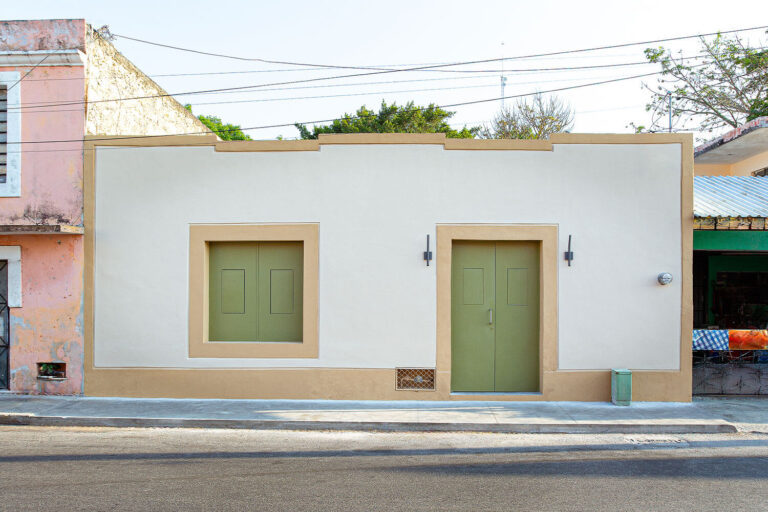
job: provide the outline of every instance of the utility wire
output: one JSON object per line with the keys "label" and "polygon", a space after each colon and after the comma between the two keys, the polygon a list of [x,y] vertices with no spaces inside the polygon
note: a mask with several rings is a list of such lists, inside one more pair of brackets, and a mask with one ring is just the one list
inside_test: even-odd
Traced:
{"label": "utility wire", "polygon": [[[367,75],[427,69],[435,67],[445,67],[483,62],[501,61],[557,55],[569,54],[630,46],[688,39],[696,37],[702,37],[725,33],[730,33],[762,29],[768,26],[759,26],[735,30],[697,34],[693,35],[620,44],[556,52],[552,52],[522,56],[501,58],[450,64],[445,64],[415,68],[388,70],[342,76],[317,78],[313,79],[233,88],[226,88],[197,91],[186,93],[152,95],[140,97],[98,100],[92,102],[84,101],[38,104],[40,105],[25,105],[28,108],[72,105],[112,101],[121,101],[162,97],[187,94],[199,94],[229,90],[241,90],[274,85],[285,85],[289,84]],[[594,85],[655,75],[660,73],[650,73],[648,74],[638,75],[566,88],[555,89],[550,91],[551,92]],[[526,95],[507,96],[485,100],[457,104],[445,106],[457,106],[525,96]],[[275,127],[290,126],[292,124],[286,124],[247,128],[245,129],[258,129]],[[169,46],[119,35],[125,39],[133,39],[138,41],[161,46]],[[284,61],[270,61],[274,63],[284,63],[294,65],[303,65],[299,63],[288,63]],[[173,48],[198,53],[206,53],[177,47]],[[334,121],[332,119],[310,122],[305,124]],[[253,59],[261,61],[270,62],[266,59]],[[324,65],[314,65],[318,66],[329,67]],[[225,55],[216,55],[226,57]],[[239,57],[232,58],[243,59]]]}
{"label": "utility wire", "polygon": [[[76,105],[76,104],[147,99],[180,95],[204,94],[232,90],[243,90],[253,88],[285,85],[328,80],[381,74],[423,70],[481,63],[502,61],[578,53],[662,42],[675,41],[721,34],[748,31],[768,28],[768,25],[741,29],[697,34],[685,36],[611,45],[573,50],[569,50],[512,57],[507,57],[414,67],[401,69],[388,69],[354,74],[315,78],[296,81],[279,82],[267,84],[193,91],[172,94],[168,93],[135,97],[112,99],[96,100],[91,102],[83,101],[55,103],[45,103],[22,106],[15,110],[26,108],[57,106]],[[157,46],[161,46],[194,53],[230,58],[238,60],[250,60],[268,63],[274,63],[296,65],[310,65],[316,67],[337,67],[345,69],[371,69],[348,66],[335,66],[315,64],[307,64],[256,58],[247,58],[194,50],[113,34],[117,37],[133,40]]]}
{"label": "utility wire", "polygon": [[[164,77],[182,77],[195,76],[218,75],[255,74],[262,73],[313,72],[318,72],[328,71],[327,69],[319,68],[309,68],[305,69],[297,68],[269,68],[265,69],[197,72],[173,73],[151,74],[145,75],[151,78]],[[608,57],[616,58],[619,57],[636,57],[637,53],[625,53],[627,54],[609,55],[593,55],[573,56],[568,58],[575,59],[596,59]],[[392,64],[378,65],[373,65],[373,67],[389,68],[397,68],[415,66],[424,66],[434,64],[445,64],[444,62],[438,63],[432,62],[430,63]],[[85,80],[87,77],[52,77],[45,79],[34,79],[26,81],[36,81]],[[562,58],[554,57],[543,57],[536,60],[562,60]],[[478,70],[477,72],[490,73],[500,72],[495,70]]]}
{"label": "utility wire", "polygon": [[[643,107],[645,105],[634,105],[630,106],[624,106],[603,109],[580,111],[573,112],[580,115],[607,112],[609,111],[624,110]],[[84,151],[79,147],[71,149],[41,149],[35,150],[13,151],[8,153],[35,153]],[[481,121],[455,122],[449,123],[452,127],[478,125],[488,122],[486,119]],[[111,150],[116,149],[129,149],[137,147],[135,146],[104,146],[99,149]],[[682,128],[676,128],[672,131],[677,133],[684,132],[692,132]],[[666,129],[658,131],[660,133],[667,133]],[[207,142],[199,144],[203,146],[211,144]],[[82,140],[74,140],[68,142],[82,142]],[[302,140],[300,139],[284,139],[287,140]],[[170,136],[168,135],[157,135],[160,136]],[[498,86],[495,83],[493,87]],[[652,134],[657,132],[648,132]],[[230,131],[228,130],[219,130],[222,131]],[[308,123],[300,123],[303,124],[310,124]]]}
{"label": "utility wire", "polygon": [[9,91],[12,89],[28,76],[31,72],[43,63],[47,58],[51,56],[51,54],[47,54],[49,55],[44,56],[42,60],[41,60],[27,71],[21,78],[9,87],[5,91]]}
{"label": "utility wire", "polygon": [[[248,99],[205,102],[195,102],[190,104],[193,106],[231,104],[252,103],[258,103],[282,101],[286,101],[348,97],[395,94],[419,92],[440,91],[469,89],[499,87],[497,83],[491,84],[431,88],[379,91],[308,96],[300,96]],[[531,82],[520,82],[508,83],[507,86],[514,85],[525,85],[558,82],[572,82],[578,80],[582,80],[593,77],[581,77],[579,78],[574,78],[547,80],[539,80]]]}
{"label": "utility wire", "polygon": [[[462,64],[472,64],[513,60],[596,51],[663,42],[676,41],[722,34],[756,30],[768,28],[768,25],[733,30],[704,33],[628,43],[617,44],[571,50],[541,53],[521,56],[486,59],[465,62]],[[348,66],[325,64],[295,62],[260,58],[251,58],[204,51],[150,41],[118,34],[111,34],[116,37],[155,46],[167,48],[185,52],[243,61],[247,61],[286,65],[320,68],[384,70],[385,68],[358,66]],[[428,66],[429,69],[454,66],[460,64],[440,64]]]}
{"label": "utility wire", "polygon": [[[465,80],[483,78],[489,78],[488,75],[480,75],[476,76],[447,77],[383,81],[363,82],[353,82],[338,84],[331,84],[290,87],[270,88],[261,88],[251,91],[246,90],[230,91],[226,91],[210,94],[239,94],[251,92],[276,91],[344,87],[357,87],[367,85],[394,84],[418,82],[437,81],[446,81]],[[562,70],[578,70],[594,68],[601,68],[630,66],[646,64],[654,64],[647,61],[643,62],[618,64],[570,68],[559,68]],[[700,56],[684,57],[677,60],[688,60],[699,59],[707,55],[702,53]],[[510,82],[509,85],[531,83],[529,82]],[[523,76],[529,73],[521,73],[515,76]],[[570,78],[562,80],[574,80],[580,78]],[[554,80],[540,80],[540,82],[546,82]],[[178,94],[178,96],[184,96],[184,94]]]}
{"label": "utility wire", "polygon": [[[506,69],[484,69],[462,70],[447,70],[449,71],[463,73],[482,73],[486,74],[511,73],[543,72],[554,71],[566,71],[586,69],[603,68],[619,67],[649,64],[652,62],[644,61],[621,63],[612,63],[577,66],[569,66],[534,68]],[[146,75],[150,77],[165,77],[186,76],[209,75],[241,74],[248,73],[259,73],[258,69],[253,71],[231,72],[184,73],[180,74]],[[36,79],[33,81],[64,80],[83,80],[83,77],[61,77],[57,78]],[[700,56],[686,57],[681,59],[685,60],[699,58],[708,54],[700,54]],[[446,77],[448,78],[435,78],[431,80],[452,80],[461,78]],[[314,71],[314,69],[305,70],[299,69],[281,70],[282,71]],[[261,72],[274,71],[272,70],[262,70]],[[366,69],[378,69],[376,68],[363,68]]]}
{"label": "utility wire", "polygon": [[[438,108],[443,109],[499,101],[503,99],[513,99],[542,94],[558,92],[595,86],[658,75],[661,71],[617,78],[582,84],[540,91],[482,99],[456,103],[424,107],[416,107],[408,111],[413,112],[426,110],[430,108]],[[335,117],[327,119],[256,126],[236,129],[244,131],[288,127],[298,124],[306,125],[332,122],[341,118]],[[148,139],[173,135],[205,135],[211,132],[187,132],[176,134],[149,135],[91,138],[90,141],[128,140]],[[66,140],[32,141],[9,143],[10,144],[35,144],[81,142],[85,139],[68,139]],[[349,116],[353,119],[364,117],[362,116]],[[368,117],[375,117],[377,113],[371,113]],[[234,131],[233,130],[218,130],[220,131]]]}
{"label": "utility wire", "polygon": [[[440,91],[455,90],[474,88],[489,88],[499,86],[495,83],[484,85],[456,86],[450,87],[379,91],[330,95],[307,96],[295,97],[297,96],[222,101],[204,102],[189,102],[193,106],[224,104],[253,103],[295,100],[361,96],[383,94],[381,95],[415,92]],[[513,86],[559,82],[572,82],[578,80],[595,79],[600,77],[578,77],[571,78],[517,82],[512,82],[508,84]],[[83,112],[83,108],[71,109],[32,110],[25,113],[27,115],[45,113],[76,112]],[[438,80],[446,80],[442,78],[431,78],[433,79],[375,82],[370,82],[370,84],[380,83],[384,84],[404,82],[416,82]],[[314,87],[299,87],[279,89],[261,89],[251,92],[274,91],[279,91],[295,89],[308,89]],[[486,75],[477,77],[464,77],[460,79],[473,78],[488,78]],[[340,86],[353,86],[358,84],[340,84]],[[326,85],[317,87],[332,87]]]}
{"label": "utility wire", "polygon": [[[45,102],[33,104],[25,104],[13,109],[20,110],[60,106],[102,103],[106,102],[127,101],[179,96],[188,96],[202,94],[211,94],[229,92],[250,92],[251,89],[258,89],[269,87],[321,81],[343,78],[348,78],[383,74],[409,70],[405,70],[399,70],[377,71],[344,75],[340,75],[329,77],[320,77],[301,80],[297,80],[242,86],[209,89],[175,93],[168,93],[131,97],[84,101],[79,100],[75,101],[54,103],[50,102]],[[411,71],[418,68],[410,68]]]}
{"label": "utility wire", "polygon": [[[726,33],[730,33],[768,28],[763,26],[735,30],[700,34],[670,38],[581,49],[528,55],[524,56],[496,58],[416,67],[401,69],[380,69],[375,71],[328,77],[319,77],[310,79],[235,87],[213,89],[172,94],[168,93],[135,97],[97,100],[88,103],[135,100],[182,95],[205,94],[246,89],[293,84],[372,75],[423,70],[472,64],[568,54],[608,49],[660,42],[680,40]],[[159,46],[209,55],[229,57],[225,55],[181,48],[113,34],[117,37],[121,37]],[[40,107],[72,105],[86,103],[82,101],[56,103],[46,103],[22,106],[18,109]],[[293,63],[285,61],[271,61],[267,59],[251,59],[240,57],[228,56],[238,60],[253,60],[262,62],[297,65],[306,65],[299,63]],[[347,66],[338,66],[344,69],[372,69]],[[334,67],[327,65],[311,64],[316,67]]]}

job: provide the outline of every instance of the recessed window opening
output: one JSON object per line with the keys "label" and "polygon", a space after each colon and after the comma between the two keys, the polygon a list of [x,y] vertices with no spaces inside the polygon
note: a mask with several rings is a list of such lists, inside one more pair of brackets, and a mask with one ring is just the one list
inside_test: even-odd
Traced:
{"label": "recessed window opening", "polygon": [[47,379],[51,380],[66,379],[66,363],[60,362],[38,362],[37,365],[39,379]]}

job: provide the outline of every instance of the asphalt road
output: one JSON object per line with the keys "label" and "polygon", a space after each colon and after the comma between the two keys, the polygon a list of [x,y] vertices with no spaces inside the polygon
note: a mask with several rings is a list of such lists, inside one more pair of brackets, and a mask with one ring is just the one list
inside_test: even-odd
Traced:
{"label": "asphalt road", "polygon": [[767,510],[765,491],[768,474],[768,434],[668,435],[531,435],[490,434],[308,432],[220,430],[0,427],[0,510],[442,510],[676,510]]}

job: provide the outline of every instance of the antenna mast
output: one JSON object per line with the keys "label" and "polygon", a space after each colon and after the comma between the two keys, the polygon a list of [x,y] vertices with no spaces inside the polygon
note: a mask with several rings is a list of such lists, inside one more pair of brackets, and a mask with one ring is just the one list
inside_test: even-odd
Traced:
{"label": "antenna mast", "polygon": [[502,56],[501,63],[501,75],[500,79],[501,93],[501,97],[500,101],[502,111],[504,108],[504,102],[505,90],[506,78],[504,75],[504,43],[502,40],[501,45],[502,53],[501,58]]}

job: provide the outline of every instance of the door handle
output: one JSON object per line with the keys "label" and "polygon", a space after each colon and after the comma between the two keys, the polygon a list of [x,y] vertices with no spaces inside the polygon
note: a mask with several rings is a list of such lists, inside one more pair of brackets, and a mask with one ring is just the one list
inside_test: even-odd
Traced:
{"label": "door handle", "polygon": [[489,324],[493,324],[493,309],[491,308],[489,308]]}

